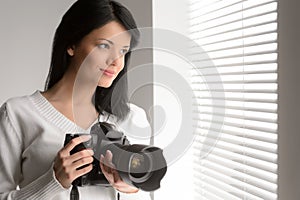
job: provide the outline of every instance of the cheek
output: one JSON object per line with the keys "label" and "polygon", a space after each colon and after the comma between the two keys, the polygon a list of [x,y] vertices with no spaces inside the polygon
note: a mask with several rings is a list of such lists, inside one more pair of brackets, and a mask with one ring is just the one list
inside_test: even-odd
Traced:
{"label": "cheek", "polygon": [[124,59],[123,59],[119,67],[119,71],[122,71],[124,68],[125,64]]}
{"label": "cheek", "polygon": [[124,70],[124,63],[123,63],[119,65],[117,69],[117,77],[120,73],[121,72]]}
{"label": "cheek", "polygon": [[118,68],[119,66],[119,71],[120,71],[124,68],[125,64],[125,57],[123,56],[124,57],[120,58],[119,64]]}
{"label": "cheek", "polygon": [[90,53],[89,57],[88,55],[89,63],[93,66],[99,66],[97,67],[101,66],[102,67],[106,65],[108,59],[108,55],[94,51],[95,52]]}

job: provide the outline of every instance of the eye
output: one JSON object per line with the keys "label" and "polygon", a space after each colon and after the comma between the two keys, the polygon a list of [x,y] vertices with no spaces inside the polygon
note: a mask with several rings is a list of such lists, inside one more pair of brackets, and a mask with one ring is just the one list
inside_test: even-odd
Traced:
{"label": "eye", "polygon": [[121,49],[120,51],[121,55],[126,55],[124,54],[128,53],[129,50],[127,49]]}
{"label": "eye", "polygon": [[99,44],[98,47],[98,48],[103,49],[110,49],[110,45],[105,43],[101,43],[103,44]]}

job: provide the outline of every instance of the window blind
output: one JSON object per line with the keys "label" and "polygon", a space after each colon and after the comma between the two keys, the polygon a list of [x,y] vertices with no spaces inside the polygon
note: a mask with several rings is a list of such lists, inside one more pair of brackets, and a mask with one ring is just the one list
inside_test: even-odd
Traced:
{"label": "window blind", "polygon": [[[195,95],[194,116],[196,138],[193,146],[194,150],[194,171],[195,199],[214,200],[226,199],[231,200],[249,199],[262,200],[272,200],[277,199],[277,0],[190,0],[189,5],[190,38],[197,43],[198,47],[191,45],[190,60],[196,64],[192,69],[191,84]],[[199,47],[204,50],[199,52]],[[222,84],[222,88],[216,86]]]}

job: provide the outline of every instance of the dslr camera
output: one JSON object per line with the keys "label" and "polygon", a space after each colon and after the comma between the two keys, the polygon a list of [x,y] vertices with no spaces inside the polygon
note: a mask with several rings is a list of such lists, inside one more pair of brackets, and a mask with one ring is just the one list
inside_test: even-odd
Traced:
{"label": "dslr camera", "polygon": [[[70,153],[73,154],[87,148],[91,148],[94,152],[93,168],[90,172],[74,180],[72,185],[79,186],[97,185],[110,186],[109,182],[106,179],[100,168],[100,154],[105,155],[106,151],[110,150],[113,155],[112,161],[122,180],[131,185],[146,191],[152,191],[159,188],[161,179],[163,178],[167,170],[167,166],[165,158],[164,158],[162,149],[154,146],[136,144],[130,145],[128,140],[123,133],[115,130],[113,125],[105,122],[99,122],[92,126],[90,131],[91,139],[76,146]],[[64,145],[70,142],[74,138],[84,134],[66,134]]]}

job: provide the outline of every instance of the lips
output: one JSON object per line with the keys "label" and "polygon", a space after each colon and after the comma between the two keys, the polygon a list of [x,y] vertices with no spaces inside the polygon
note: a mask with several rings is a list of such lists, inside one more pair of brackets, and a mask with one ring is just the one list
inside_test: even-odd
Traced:
{"label": "lips", "polygon": [[112,76],[116,73],[112,70],[104,69],[100,68],[101,72],[102,70],[104,74],[111,76]]}

